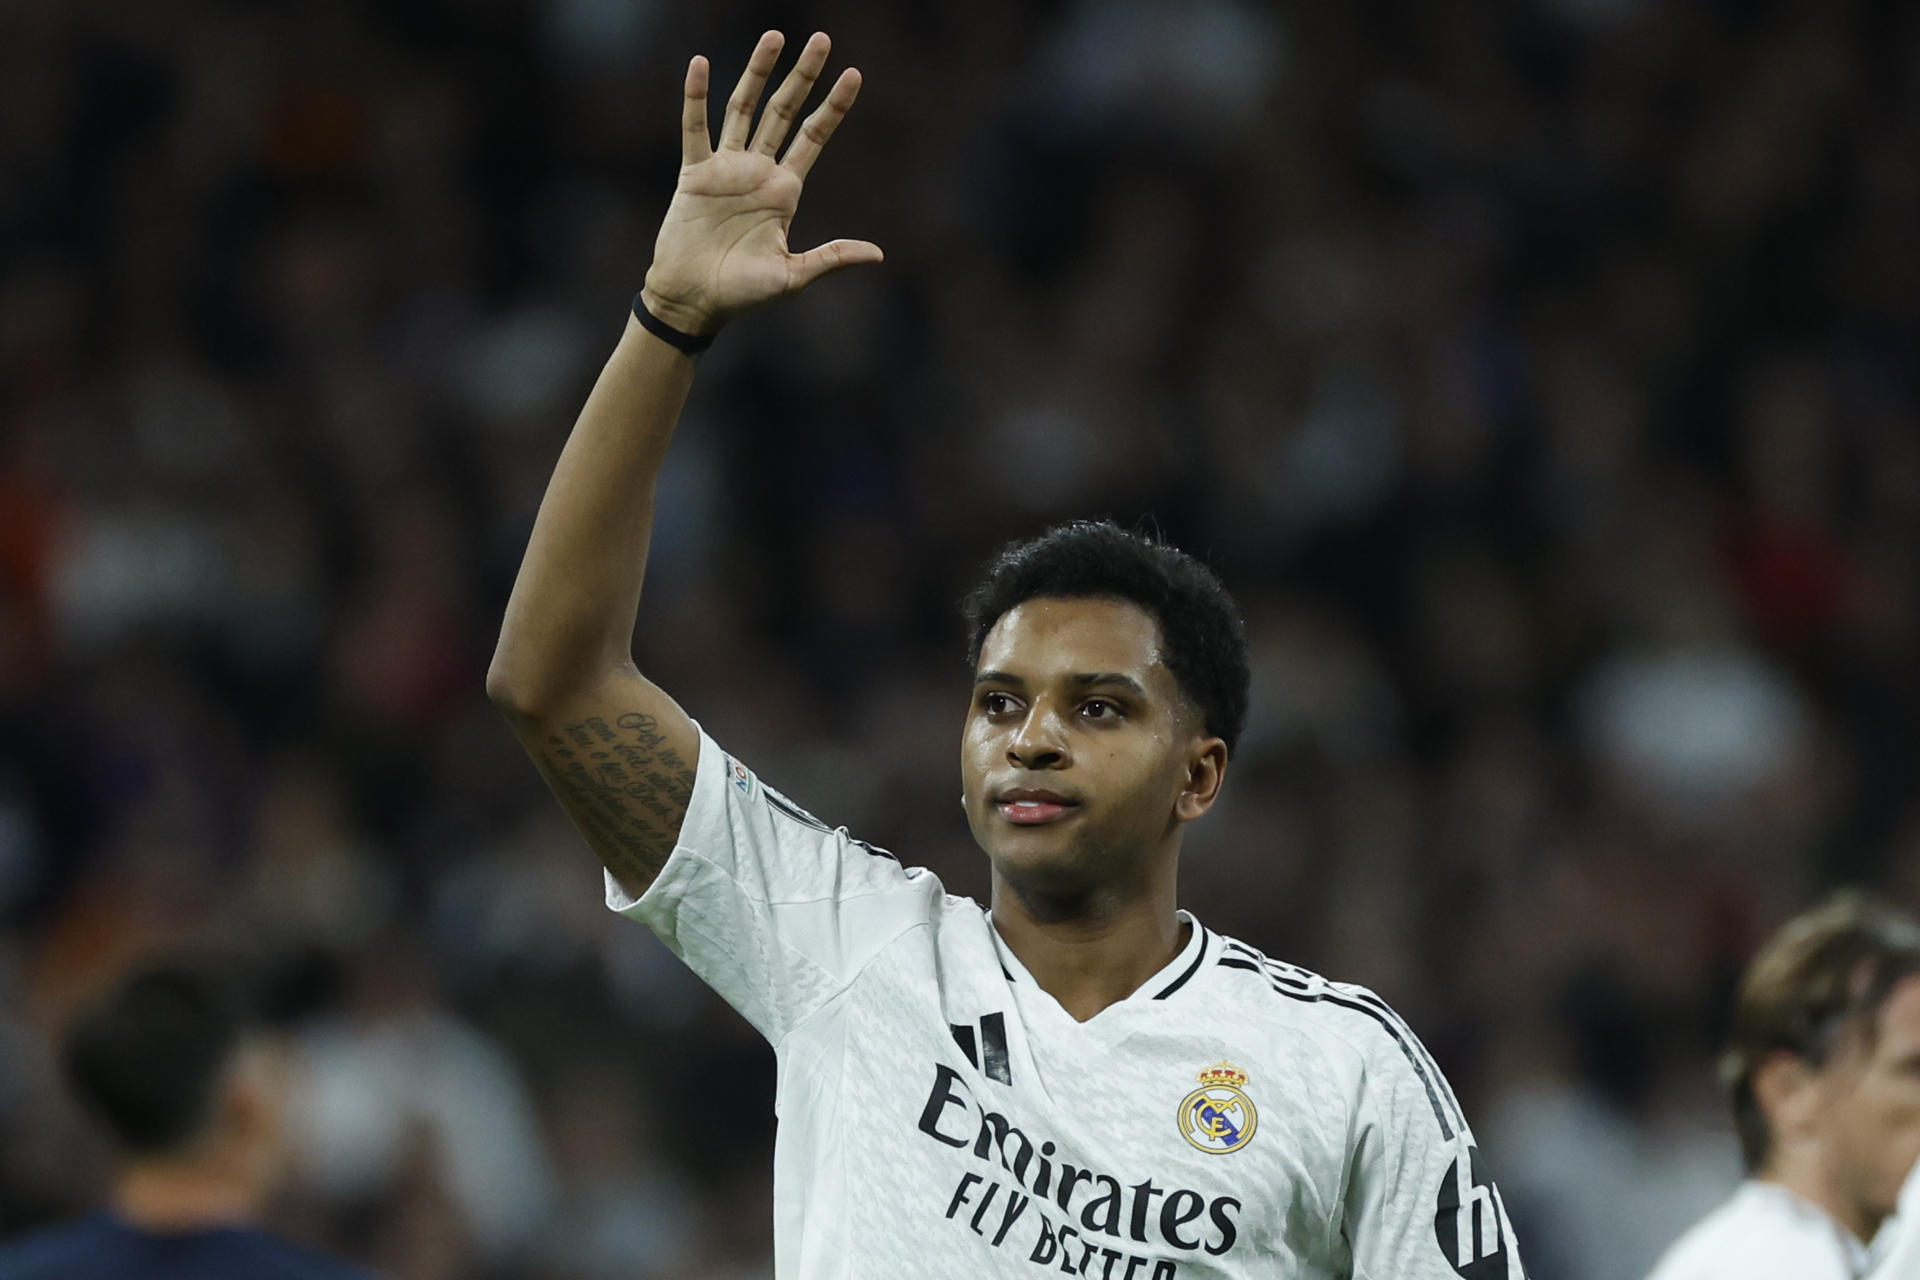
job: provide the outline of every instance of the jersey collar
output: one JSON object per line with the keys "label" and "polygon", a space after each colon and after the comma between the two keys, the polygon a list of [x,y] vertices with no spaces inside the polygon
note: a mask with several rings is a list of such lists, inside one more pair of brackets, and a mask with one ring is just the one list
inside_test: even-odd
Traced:
{"label": "jersey collar", "polygon": [[[1133,993],[1098,1013],[1085,1026],[1098,1021],[1114,1010],[1168,999],[1190,986],[1207,961],[1218,950],[1218,940],[1188,911],[1178,908],[1175,918],[1191,926],[1190,936],[1180,952],[1166,965],[1142,983]],[[993,926],[990,911],[983,907],[992,941],[1003,972],[1011,984],[1024,987],[1059,1007],[1039,985]]]}

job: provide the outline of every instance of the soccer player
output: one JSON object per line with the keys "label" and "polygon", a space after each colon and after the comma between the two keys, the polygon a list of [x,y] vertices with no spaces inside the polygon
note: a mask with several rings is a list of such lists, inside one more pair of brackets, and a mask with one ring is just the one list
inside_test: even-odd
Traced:
{"label": "soccer player", "polygon": [[279,1073],[276,1051],[226,980],[206,965],[162,961],[135,970],[77,1018],[64,1040],[62,1063],[68,1082],[84,1106],[106,1125],[119,1153],[108,1209],[91,1217],[41,1230],[0,1249],[0,1280],[361,1280],[367,1272],[307,1253],[253,1226],[274,1187],[279,1167]]}
{"label": "soccer player", "polygon": [[991,908],[947,895],[933,876],[814,819],[725,752],[630,659],[658,473],[702,346],[730,315],[801,289],[832,270],[881,260],[877,245],[841,239],[796,255],[785,241],[805,177],[857,95],[859,74],[847,69],[781,152],[829,53],[815,34],[755,122],[783,40],[773,32],[760,40],[710,139],[707,62],[695,57],[685,79],[682,168],[632,320],[595,385],[556,466],[507,610],[487,686],[560,801],[606,866],[608,905],[651,928],[770,1041],[777,1052],[776,1273],[784,1279],[1070,1275],[1112,1280],[1271,1276],[1521,1280],[1510,1223],[1447,1081],[1401,1018],[1367,990],[1326,981],[1211,931],[1175,904],[1181,834],[1216,802],[1247,707],[1248,666],[1241,623],[1217,579],[1189,556],[1105,524],[1071,524],[1003,554],[968,604],[975,675],[960,742],[965,815],[992,868]]}
{"label": "soccer player", "polygon": [[1920,1156],[1920,923],[1856,893],[1845,893],[1787,922],[1754,959],[1738,990],[1724,1069],[1748,1177],[1732,1198],[1680,1238],[1651,1273],[1650,1280],[1855,1280],[1863,1276],[1920,1275],[1876,1268],[1875,1237],[1896,1206],[1903,1180]]}

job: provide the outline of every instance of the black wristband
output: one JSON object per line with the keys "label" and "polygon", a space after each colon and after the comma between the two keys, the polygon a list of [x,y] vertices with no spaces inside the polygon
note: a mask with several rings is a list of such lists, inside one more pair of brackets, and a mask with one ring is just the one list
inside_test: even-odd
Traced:
{"label": "black wristband", "polygon": [[632,312],[638,322],[651,334],[688,355],[697,355],[712,345],[714,334],[696,335],[687,333],[669,325],[652,314],[644,304],[642,294],[638,293],[633,298]]}

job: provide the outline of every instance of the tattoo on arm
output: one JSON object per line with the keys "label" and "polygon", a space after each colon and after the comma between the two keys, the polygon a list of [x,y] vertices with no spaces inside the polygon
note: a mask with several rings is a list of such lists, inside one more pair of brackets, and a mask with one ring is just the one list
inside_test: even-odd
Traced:
{"label": "tattoo on arm", "polygon": [[610,871],[624,886],[645,888],[662,869],[677,840],[695,782],[695,768],[668,744],[654,716],[628,712],[609,722],[599,715],[563,725],[536,747],[537,760],[552,789]]}

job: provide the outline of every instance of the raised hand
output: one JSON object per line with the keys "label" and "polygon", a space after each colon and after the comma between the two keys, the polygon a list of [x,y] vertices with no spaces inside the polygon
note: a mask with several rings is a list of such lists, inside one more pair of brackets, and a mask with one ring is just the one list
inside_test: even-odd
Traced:
{"label": "raised hand", "polygon": [[735,313],[800,290],[826,274],[848,266],[882,261],[881,248],[867,241],[838,239],[796,255],[786,237],[808,172],[855,99],[862,79],[855,68],[843,70],[821,105],[807,117],[782,158],[779,151],[825,65],[831,42],[823,33],[813,34],[754,128],[756,108],[785,41],[781,33],[770,31],[762,36],[728,102],[717,147],[711,142],[707,112],[709,65],[704,56],[692,59],[686,76],[682,126],[683,162],[676,191],[662,224],[643,292],[644,303],[660,320],[692,334],[708,333]]}

